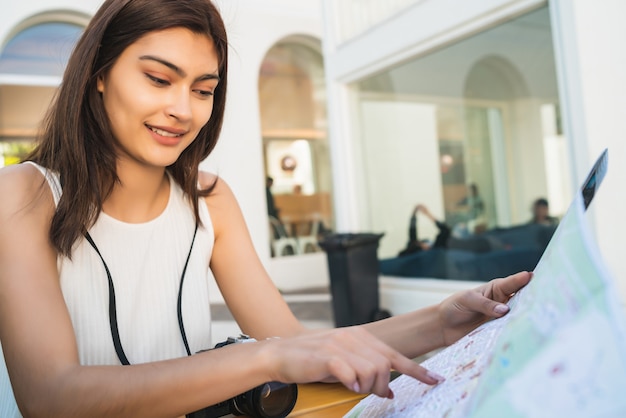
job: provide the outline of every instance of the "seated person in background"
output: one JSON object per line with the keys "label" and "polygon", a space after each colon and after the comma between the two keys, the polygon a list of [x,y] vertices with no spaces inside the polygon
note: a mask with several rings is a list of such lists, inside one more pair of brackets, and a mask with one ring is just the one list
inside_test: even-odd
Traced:
{"label": "seated person in background", "polygon": [[[446,248],[448,240],[451,234],[450,228],[443,222],[437,220],[428,209],[425,205],[419,204],[415,206],[410,219],[409,230],[409,240],[405,249],[399,252],[398,256],[404,256],[432,248]],[[417,213],[420,212],[435,224],[439,230],[437,237],[432,245],[424,241],[419,241],[417,234]]]}
{"label": "seated person in background", "polygon": [[559,221],[558,218],[549,215],[549,205],[547,199],[543,198],[539,198],[532,204],[532,220],[528,223],[535,224],[540,224],[544,225],[553,226],[557,225]]}
{"label": "seated person in background", "polygon": [[472,220],[476,220],[484,217],[485,213],[485,205],[483,200],[479,193],[478,186],[476,183],[471,183],[467,186],[468,192],[467,196],[457,203],[457,206],[464,209],[466,218],[468,221]]}

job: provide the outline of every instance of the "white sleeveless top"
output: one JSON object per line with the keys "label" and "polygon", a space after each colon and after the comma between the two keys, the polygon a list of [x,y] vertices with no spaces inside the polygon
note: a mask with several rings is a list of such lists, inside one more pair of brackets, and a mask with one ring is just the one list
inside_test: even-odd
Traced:
{"label": "white sleeveless top", "polygon": [[[181,275],[190,248],[195,227],[195,219],[191,205],[178,184],[170,176],[170,196],[166,209],[156,218],[146,223],[132,224],[121,222],[102,212],[89,232],[109,268],[114,285],[118,326],[121,344],[130,363],[135,364],[187,356],[178,323],[177,304]],[[72,260],[60,256],[58,260],[60,283],[76,336],[80,360],[82,365],[120,365],[112,340],[108,309],[109,301],[107,275],[101,259],[84,238],[77,242],[72,253]],[[214,242],[214,233],[209,213],[203,198],[199,201],[201,224],[198,228],[182,289],[182,318],[191,353],[210,348],[211,336],[209,294],[209,265]],[[12,392],[3,357],[0,351],[0,417],[20,417]],[[42,167],[34,164],[48,180],[57,205],[61,192],[58,176]]]}

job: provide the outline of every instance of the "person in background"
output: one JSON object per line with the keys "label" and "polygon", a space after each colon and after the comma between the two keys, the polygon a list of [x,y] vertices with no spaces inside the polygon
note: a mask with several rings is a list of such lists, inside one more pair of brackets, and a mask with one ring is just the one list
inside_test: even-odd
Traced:
{"label": "person in background", "polygon": [[[445,379],[412,361],[415,357],[455,342],[486,321],[507,314],[509,297],[528,283],[532,275],[525,271],[454,295],[433,306],[364,325],[324,330],[305,328],[292,313],[258,257],[240,207],[226,180],[198,169],[217,144],[224,115],[228,73],[228,42],[222,18],[211,0],[105,0],[87,26],[72,53],[58,91],[43,124],[37,148],[23,163],[0,169],[0,345],[0,415],[4,417],[179,417],[231,398],[272,380],[287,383],[338,382],[355,392],[393,398],[389,385],[391,369],[434,386]],[[213,275],[240,330],[258,341],[248,344],[232,344],[212,351],[209,273]]]}
{"label": "person in background", "polygon": [[272,177],[267,176],[265,186],[268,215],[273,217],[279,220],[279,210],[276,206],[274,197],[271,189],[273,185],[274,181]]}
{"label": "person in background", "polygon": [[[409,227],[409,240],[405,248],[399,252],[398,256],[403,256],[426,250],[433,248],[446,248],[451,234],[451,230],[447,224],[436,219],[425,205],[421,204],[415,205],[415,207],[410,218]],[[417,213],[420,212],[435,224],[439,231],[432,245],[426,241],[419,239],[417,231]]]}
{"label": "person in background", "polygon": [[480,194],[476,183],[471,183],[467,185],[468,194],[458,202],[457,206],[460,210],[460,216],[458,221],[454,224],[453,235],[460,238],[464,238],[475,234],[484,232],[487,227],[487,221],[485,211],[485,204]]}
{"label": "person in background", "polygon": [[533,203],[531,209],[532,214],[532,218],[529,223],[534,224],[538,224],[550,226],[554,226],[558,225],[559,221],[557,217],[550,216],[549,211],[549,204],[547,198],[537,198]]}
{"label": "person in background", "polygon": [[480,218],[484,216],[484,203],[482,198],[479,193],[478,187],[476,183],[470,183],[468,186],[468,195],[458,202],[457,206],[458,206],[464,209],[466,213],[467,220],[475,220]]}

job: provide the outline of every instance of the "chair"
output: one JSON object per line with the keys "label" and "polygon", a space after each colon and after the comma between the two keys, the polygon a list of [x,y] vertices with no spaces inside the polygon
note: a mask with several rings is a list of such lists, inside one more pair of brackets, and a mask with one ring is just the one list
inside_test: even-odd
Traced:
{"label": "chair", "polygon": [[319,247],[318,243],[319,239],[318,237],[319,233],[321,219],[321,215],[319,213],[315,213],[312,217],[309,234],[307,235],[297,237],[299,249],[299,253],[303,254],[307,252],[307,250],[312,249],[312,252],[318,251]]}
{"label": "chair", "polygon": [[[283,224],[274,216],[269,216],[270,224],[270,236],[272,255],[276,257],[286,255],[297,254],[299,250],[298,241],[294,238],[288,235]],[[290,251],[287,253],[284,251]]]}

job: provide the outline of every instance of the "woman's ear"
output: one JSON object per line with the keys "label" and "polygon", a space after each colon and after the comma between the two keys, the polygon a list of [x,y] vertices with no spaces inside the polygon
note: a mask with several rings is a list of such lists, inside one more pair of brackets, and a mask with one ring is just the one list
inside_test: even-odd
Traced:
{"label": "woman's ear", "polygon": [[99,75],[97,79],[97,90],[101,93],[105,92],[104,91],[104,80],[102,75]]}

